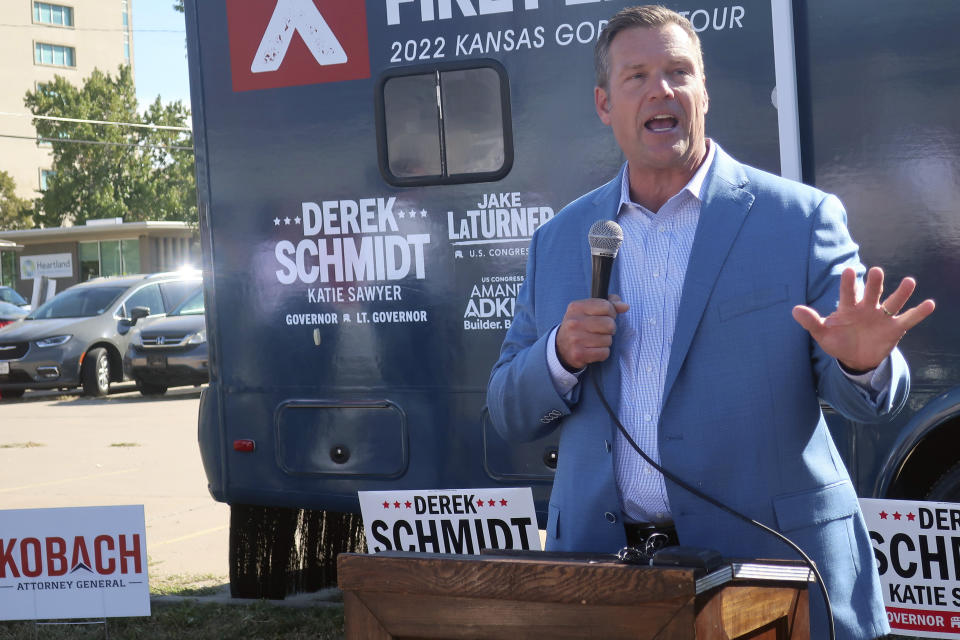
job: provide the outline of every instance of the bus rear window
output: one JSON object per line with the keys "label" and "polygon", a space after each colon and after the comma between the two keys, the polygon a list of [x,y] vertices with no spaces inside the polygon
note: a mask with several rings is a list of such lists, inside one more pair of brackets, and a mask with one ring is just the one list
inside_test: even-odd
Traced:
{"label": "bus rear window", "polygon": [[504,68],[494,60],[468,64],[456,63],[448,66],[408,68],[388,72],[379,83],[377,113],[379,160],[381,172],[388,183],[400,186],[475,182],[499,180],[510,171],[513,156],[509,101],[509,89]]}

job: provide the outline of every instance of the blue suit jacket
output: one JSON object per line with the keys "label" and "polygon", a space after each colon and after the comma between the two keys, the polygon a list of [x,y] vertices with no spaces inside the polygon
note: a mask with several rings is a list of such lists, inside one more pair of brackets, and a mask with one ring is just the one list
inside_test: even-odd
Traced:
{"label": "blue suit jacket", "polygon": [[[836,306],[841,271],[849,265],[863,273],[841,203],[833,196],[738,163],[719,148],[704,185],[702,209],[686,273],[666,377],[658,442],[663,467],[737,510],[786,534],[810,555],[823,573],[833,605],[839,638],[872,638],[889,632],[870,542],[847,470],[834,445],[820,409],[820,398],[853,421],[874,422],[896,413],[906,400],[910,377],[900,351],[892,353],[893,384],[888,394],[874,404],[790,316],[793,305],[808,304],[825,316]],[[587,234],[595,220],[616,218],[621,190],[618,178],[573,202],[537,231],[531,243],[525,281],[518,296],[514,318],[491,376],[488,392],[489,415],[501,435],[511,441],[528,441],[560,429],[559,458],[548,513],[547,549],[613,552],[626,544],[611,451],[616,429],[597,397],[587,370],[568,402],[554,390],[545,355],[548,334],[561,320],[569,301],[588,297],[591,272]],[[668,495],[681,544],[716,548],[727,557],[797,558],[782,542],[667,482]],[[605,396],[616,409],[619,403],[618,342],[615,336],[612,356],[599,367]],[[811,594],[812,638],[827,638],[821,600],[815,589]],[[631,303],[629,291],[620,292],[616,275],[609,288]]]}

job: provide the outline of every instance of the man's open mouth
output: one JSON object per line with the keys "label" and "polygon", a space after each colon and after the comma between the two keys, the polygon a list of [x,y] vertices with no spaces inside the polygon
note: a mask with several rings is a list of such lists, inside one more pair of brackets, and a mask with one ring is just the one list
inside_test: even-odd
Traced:
{"label": "man's open mouth", "polygon": [[668,114],[658,114],[646,121],[644,125],[646,129],[657,133],[671,131],[678,125],[678,121],[676,117]]}

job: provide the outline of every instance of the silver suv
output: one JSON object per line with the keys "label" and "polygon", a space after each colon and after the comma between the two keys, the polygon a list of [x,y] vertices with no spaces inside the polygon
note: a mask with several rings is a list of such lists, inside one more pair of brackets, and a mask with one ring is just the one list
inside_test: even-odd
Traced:
{"label": "silver suv", "polygon": [[195,291],[166,316],[138,323],[124,359],[124,366],[128,376],[135,380],[142,395],[162,395],[172,386],[205,384],[209,379],[203,289],[198,285]]}
{"label": "silver suv", "polygon": [[[108,393],[110,383],[125,380],[122,360],[139,317],[160,316],[173,309],[201,282],[200,272],[191,271],[144,275],[98,278],[72,286],[32,312],[22,321],[0,330],[0,398],[21,397],[26,389],[72,388],[82,386],[86,395],[100,396]],[[144,307],[136,314],[131,313],[136,307]]]}

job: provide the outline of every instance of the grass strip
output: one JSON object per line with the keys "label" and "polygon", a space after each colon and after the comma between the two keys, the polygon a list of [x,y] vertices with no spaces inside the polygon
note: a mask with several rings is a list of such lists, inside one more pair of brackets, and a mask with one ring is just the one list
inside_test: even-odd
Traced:
{"label": "grass strip", "polygon": [[147,617],[107,618],[105,631],[103,624],[95,624],[37,625],[32,621],[0,622],[0,640],[84,640],[108,637],[113,639],[134,640],[230,640],[240,638],[247,640],[338,640],[343,638],[343,609],[339,604],[301,607],[278,606],[262,601],[255,601],[248,604],[227,604],[207,602],[197,598],[175,602],[154,601],[151,605],[152,615]]}

